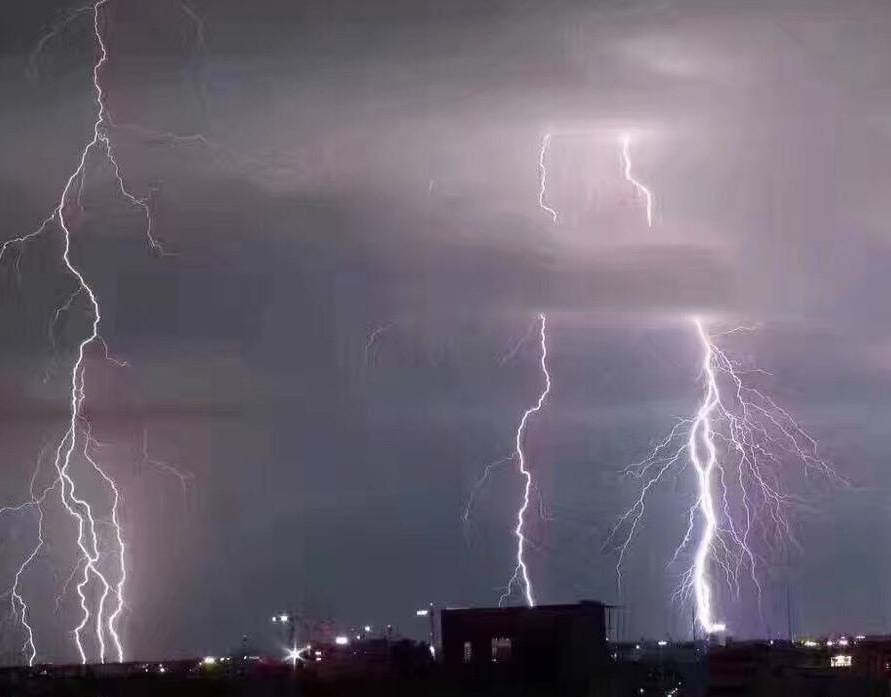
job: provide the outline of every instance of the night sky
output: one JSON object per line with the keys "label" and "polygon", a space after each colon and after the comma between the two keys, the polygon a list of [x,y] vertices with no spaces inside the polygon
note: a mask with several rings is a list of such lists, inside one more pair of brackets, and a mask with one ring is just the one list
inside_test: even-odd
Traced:
{"label": "night sky", "polygon": [[[120,368],[94,350],[87,356],[85,406],[101,462],[120,484],[129,573],[122,629],[128,656],[151,658],[224,652],[242,640],[275,647],[269,616],[286,608],[347,625],[393,625],[405,635],[424,636],[418,606],[494,604],[513,569],[512,527],[522,481],[510,463],[494,471],[464,524],[464,505],[486,464],[510,454],[518,419],[542,389],[535,338],[509,354],[543,311],[548,314],[552,392],[528,432],[528,456],[550,520],[536,522],[530,565],[540,603],[598,599],[627,605],[630,636],[689,636],[690,606],[670,601],[680,570],[666,564],[682,534],[692,493],[689,478],[672,479],[656,494],[626,564],[621,595],[607,533],[636,492],[618,473],[698,405],[700,355],[687,315],[697,312],[715,326],[758,325],[758,331],[722,341],[735,358],[768,371],[761,384],[815,436],[850,488],[801,482],[805,500],[792,511],[800,546],[764,555],[762,615],[750,594],[722,601],[727,622],[741,635],[785,634],[788,587],[796,632],[891,632],[888,444],[891,437],[891,238],[888,233],[891,136],[891,8],[885,2],[578,2],[567,0],[285,0],[192,2],[199,24],[174,0],[112,0],[102,14],[110,57],[102,76],[119,161],[131,190],[151,198],[155,233],[170,255],[151,253],[141,213],[116,193],[112,170],[98,155],[90,162],[72,234],[72,256],[101,300],[101,333]],[[96,55],[89,12],[70,19],[44,44],[40,38],[80,6],[34,0],[5,9],[0,28],[0,200],[3,240],[32,231],[52,211],[96,120],[90,70]],[[58,260],[63,238],[55,228],[0,266],[0,451],[3,455],[2,505],[26,501],[36,457],[50,481],[52,453],[66,427],[71,364],[91,318],[82,300],[55,318],[74,286]],[[72,589],[55,602],[72,570],[74,534],[55,501],[47,505],[48,544],[24,579],[42,660],[75,661],[70,632],[79,615]],[[36,515],[25,510],[0,517],[0,585],[7,588],[36,537]],[[656,195],[652,229],[622,173],[618,133],[632,132],[635,175]],[[22,627],[11,618],[0,626],[0,659],[21,662]],[[539,147],[548,131],[548,202],[561,212],[558,225],[539,206]],[[185,493],[180,481],[157,461],[186,473]]]}

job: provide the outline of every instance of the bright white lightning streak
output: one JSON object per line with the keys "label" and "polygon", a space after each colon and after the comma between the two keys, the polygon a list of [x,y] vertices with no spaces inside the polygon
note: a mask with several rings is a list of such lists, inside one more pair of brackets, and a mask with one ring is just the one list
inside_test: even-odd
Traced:
{"label": "bright white lightning streak", "polygon": [[544,381],[544,387],[535,404],[524,412],[517,429],[515,437],[515,454],[518,464],[518,468],[524,479],[523,501],[517,512],[517,521],[514,532],[517,539],[516,566],[513,574],[504,592],[499,600],[499,607],[511,596],[514,585],[522,580],[522,589],[527,606],[535,607],[534,591],[525,558],[527,539],[525,531],[525,517],[530,504],[530,496],[533,484],[532,475],[528,468],[523,445],[528,422],[531,416],[540,411],[551,389],[551,379],[547,364],[547,349],[546,316],[540,312],[540,366]]}
{"label": "bright white lightning streak", "polygon": [[693,545],[693,562],[683,575],[677,597],[693,596],[697,624],[707,633],[722,631],[725,625],[715,620],[713,573],[717,570],[734,596],[740,596],[741,573],[745,570],[760,601],[761,587],[758,577],[759,555],[752,549],[756,532],[767,548],[797,542],[785,509],[801,500],[783,491],[780,480],[790,463],[800,463],[805,474],[814,471],[833,483],[847,484],[818,453],[817,443],[785,409],[747,381],[748,374],[766,374],[756,369],[743,369],[736,365],[716,342],[716,338],[749,329],[740,328],[710,336],[700,318],[692,319],[702,351],[701,370],[705,388],[695,417],[680,420],[643,460],[626,468],[625,474],[641,482],[640,492],[633,504],[620,518],[610,538],[625,532],[618,549],[617,572],[620,584],[624,558],[642,523],[648,494],[671,472],[680,473],[688,463],[696,472],[696,498],[688,513],[687,529],[670,562],[677,561],[682,551]]}
{"label": "bright white lightning streak", "polygon": [[[715,374],[712,345],[699,320],[694,318],[694,323],[703,346],[702,372],[706,379],[706,393],[691,427],[688,442],[689,457],[697,472],[698,506],[705,524],[694,556],[693,579],[697,619],[707,634],[724,629],[722,624],[714,622],[711,591],[708,574],[708,562],[717,527],[717,517],[713,498],[712,477],[717,461],[717,453],[712,430],[712,413],[720,404],[720,395]],[[705,459],[700,453],[700,444],[705,447]]]}
{"label": "bright white lightning streak", "polygon": [[539,195],[538,197],[539,207],[551,216],[554,224],[558,222],[558,212],[546,203],[547,178],[548,174],[546,160],[552,137],[551,133],[546,133],[542,139],[539,155],[538,165],[539,171]]}
{"label": "bright white lightning streak", "polygon": [[[86,174],[88,156],[95,150],[99,150],[111,166],[120,192],[129,202],[143,211],[146,219],[146,237],[151,248],[162,255],[166,252],[153,234],[151,209],[147,198],[136,197],[126,185],[107,130],[114,126],[107,111],[100,75],[108,60],[108,53],[100,23],[100,15],[108,0],[98,0],[91,6],[93,34],[98,50],[98,57],[91,71],[97,111],[92,136],[82,150],[76,167],[67,180],[55,209],[34,232],[6,241],[0,248],[0,261],[8,249],[15,247],[21,250],[25,244],[43,233],[54,219],[63,234],[64,245],[62,256],[63,265],[76,282],[76,290],[56,313],[54,323],[60,313],[68,310],[75,297],[84,295],[90,305],[92,320],[90,332],[78,345],[70,379],[69,414],[68,426],[56,449],[54,463],[63,506],[76,523],[78,548],[81,555],[82,575],[76,586],[82,612],[81,619],[73,632],[76,647],[82,663],[88,662],[81,635],[92,618],[85,588],[95,579],[101,587],[94,622],[100,662],[106,659],[106,635],[111,639],[118,662],[123,660],[124,651],[117,624],[124,607],[124,591],[126,580],[126,549],[119,516],[120,493],[115,482],[90,454],[91,437],[81,410],[85,399],[85,358],[87,350],[95,344],[105,344],[98,332],[101,319],[100,304],[94,291],[71,258],[71,231],[67,217],[67,208],[71,204],[72,192],[76,190],[75,200],[79,206]],[[112,497],[111,518],[117,551],[118,577],[115,583],[100,568],[101,554],[96,520],[90,504],[78,495],[76,484],[70,472],[71,459],[83,428],[85,428],[83,456],[105,483]],[[40,509],[38,544],[17,572],[13,592],[13,599],[20,604],[20,616],[28,634],[29,663],[33,664],[37,653],[32,629],[27,621],[27,607],[18,591],[19,578],[43,546],[42,509]],[[107,615],[105,606],[111,594],[113,607]]]}
{"label": "bright white lightning streak", "polygon": [[653,221],[653,197],[650,190],[632,175],[632,163],[630,151],[631,135],[626,133],[622,136],[621,143],[622,156],[624,167],[624,177],[629,183],[633,185],[639,195],[643,196],[645,203],[646,216],[648,227],[652,227]]}

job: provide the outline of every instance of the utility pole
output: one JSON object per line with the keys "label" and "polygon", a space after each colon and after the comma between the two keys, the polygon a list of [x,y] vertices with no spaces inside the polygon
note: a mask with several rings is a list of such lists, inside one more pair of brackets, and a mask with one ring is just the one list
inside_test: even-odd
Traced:
{"label": "utility pole", "polygon": [[793,641],[792,622],[791,595],[790,583],[787,577],[786,590],[786,603],[787,625],[787,638],[790,643]]}

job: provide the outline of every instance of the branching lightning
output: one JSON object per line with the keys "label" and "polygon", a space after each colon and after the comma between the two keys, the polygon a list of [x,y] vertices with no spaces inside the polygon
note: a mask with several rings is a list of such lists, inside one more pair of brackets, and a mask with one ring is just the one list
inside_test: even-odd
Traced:
{"label": "branching lightning", "polygon": [[515,453],[511,453],[509,456],[503,457],[488,464],[474,484],[468,497],[461,517],[465,533],[465,537],[469,539],[470,523],[475,502],[480,492],[487,483],[492,472],[503,465],[513,461],[515,458]]}
{"label": "branching lightning", "polygon": [[646,218],[648,227],[652,227],[653,221],[653,197],[650,190],[632,175],[632,163],[630,151],[631,139],[631,135],[627,133],[622,136],[621,143],[621,147],[623,163],[623,173],[625,180],[632,184],[638,195],[642,196],[645,202]]}
{"label": "branching lightning", "polygon": [[517,429],[515,437],[515,456],[519,470],[524,479],[523,499],[517,513],[514,531],[517,540],[516,567],[499,602],[501,606],[511,595],[515,585],[520,584],[527,606],[531,607],[535,605],[534,590],[525,557],[527,542],[528,542],[525,529],[527,511],[530,505],[531,492],[533,487],[533,478],[527,464],[524,448],[524,441],[529,419],[541,410],[551,388],[551,378],[547,364],[547,326],[545,314],[540,313],[540,367],[544,380],[544,386],[535,404],[524,412]]}
{"label": "branching lightning", "polygon": [[[30,72],[36,75],[36,57],[49,40],[76,18],[88,13],[92,15],[92,34],[98,54],[92,68],[92,87],[95,98],[96,114],[91,137],[81,151],[75,167],[66,180],[55,208],[33,232],[5,241],[0,248],[0,262],[13,250],[17,251],[16,268],[27,244],[54,227],[62,234],[61,264],[74,282],[74,290],[55,311],[49,330],[50,341],[55,349],[55,328],[61,316],[71,310],[76,301],[85,301],[91,319],[88,332],[78,343],[69,379],[68,413],[67,428],[55,447],[53,482],[38,494],[35,484],[40,467],[40,460],[31,479],[30,500],[15,508],[32,508],[37,510],[37,542],[16,572],[10,592],[13,613],[19,618],[26,635],[24,648],[31,666],[39,655],[34,630],[29,621],[29,607],[22,590],[23,577],[44,546],[44,503],[49,493],[58,489],[61,503],[75,527],[78,558],[57,602],[57,607],[74,578],[81,614],[80,619],[72,631],[75,647],[82,663],[89,661],[84,635],[90,631],[97,645],[96,658],[103,663],[110,653],[119,662],[126,654],[118,624],[126,604],[127,551],[120,510],[122,496],[116,481],[100,463],[93,452],[97,444],[83,409],[86,398],[86,358],[91,351],[98,350],[105,359],[118,366],[127,365],[110,357],[108,347],[99,332],[102,316],[99,298],[72,257],[72,207],[81,210],[88,167],[92,156],[97,153],[109,165],[121,196],[144,214],[146,239],[151,250],[161,255],[168,254],[154,233],[150,196],[139,197],[128,187],[113,145],[111,133],[117,128],[108,111],[101,77],[109,58],[103,27],[104,10],[109,0],[96,0],[93,4],[74,10],[40,39],[29,60]],[[72,469],[72,459],[80,456],[97,476],[110,503],[109,520],[101,519],[93,512],[97,505],[87,500],[83,483]],[[203,39],[200,19],[183,4],[183,10],[198,28],[198,38]],[[111,528],[111,537],[100,534],[102,526]]]}
{"label": "branching lightning", "polygon": [[807,474],[816,472],[832,482],[845,482],[819,454],[817,443],[784,408],[751,383],[750,375],[764,372],[738,366],[717,343],[717,339],[744,329],[710,335],[701,319],[691,319],[701,348],[702,397],[694,417],[681,419],[643,460],[624,469],[625,474],[641,483],[638,498],[620,518],[611,539],[619,539],[617,572],[620,584],[623,560],[641,525],[649,493],[671,473],[678,475],[689,465],[695,473],[695,499],[688,512],[686,531],[671,560],[676,562],[687,549],[692,547],[692,561],[682,576],[677,598],[693,598],[697,625],[708,634],[724,630],[715,601],[716,577],[720,576],[734,597],[739,597],[743,574],[748,577],[760,601],[759,571],[765,552],[796,542],[787,509],[801,499],[784,491],[783,481],[795,463]]}
{"label": "branching lightning", "polygon": [[380,336],[384,334],[394,327],[398,323],[394,320],[376,327],[368,335],[364,348],[364,361],[366,366],[368,366],[372,357],[372,351]]}
{"label": "branching lightning", "polygon": [[147,425],[143,430],[142,449],[142,453],[143,462],[154,468],[160,472],[171,475],[179,481],[181,486],[184,504],[188,503],[189,486],[194,478],[190,473],[184,472],[177,467],[164,460],[160,460],[150,455],[149,450],[149,433]]}
{"label": "branching lightning", "polygon": [[499,365],[503,366],[513,360],[520,351],[536,332],[539,322],[534,320],[529,326],[525,333],[513,343],[509,349],[499,358]]}
{"label": "branching lightning", "polygon": [[[526,548],[529,543],[526,533],[526,517],[531,501],[531,494],[534,488],[539,496],[539,513],[545,512],[540,490],[534,487],[532,475],[528,468],[524,448],[524,440],[529,419],[541,410],[551,388],[551,379],[547,364],[547,322],[545,313],[538,313],[540,353],[540,368],[544,381],[543,389],[536,402],[523,413],[515,434],[513,454],[489,464],[475,484],[468,499],[463,518],[466,529],[475,497],[480,489],[486,482],[492,470],[504,463],[515,460],[524,481],[522,502],[517,511],[514,532],[517,541],[515,569],[498,601],[500,607],[512,596],[515,586],[520,585],[526,605],[532,608],[535,604],[535,595],[526,560]],[[552,135],[549,131],[542,138],[538,161],[539,188],[538,201],[539,208],[550,215],[555,225],[559,219],[558,212],[547,203],[547,188],[548,178],[547,161]],[[530,337],[534,328],[534,324],[500,360],[501,366],[511,360]]]}

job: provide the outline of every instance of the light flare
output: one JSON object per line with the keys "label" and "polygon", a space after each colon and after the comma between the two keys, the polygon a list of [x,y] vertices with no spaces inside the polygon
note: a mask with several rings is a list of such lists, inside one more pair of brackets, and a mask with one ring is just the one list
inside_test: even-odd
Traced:
{"label": "light flare", "polygon": [[284,661],[292,664],[295,668],[298,662],[307,662],[307,655],[312,649],[311,645],[308,644],[300,648],[296,646],[286,649]]}

